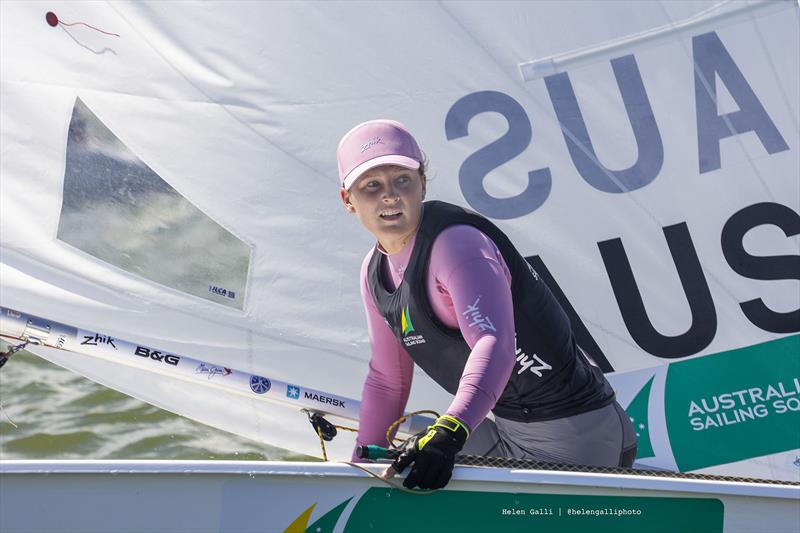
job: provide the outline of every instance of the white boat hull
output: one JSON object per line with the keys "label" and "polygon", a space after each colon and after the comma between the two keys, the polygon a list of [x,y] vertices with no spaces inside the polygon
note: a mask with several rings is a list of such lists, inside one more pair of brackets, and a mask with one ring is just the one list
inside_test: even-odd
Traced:
{"label": "white boat hull", "polygon": [[[224,532],[427,531],[434,527],[438,531],[627,531],[780,532],[797,531],[800,524],[800,486],[711,480],[570,472],[537,471],[458,466],[448,489],[425,495],[411,494],[390,486],[349,465],[340,463],[151,461],[5,461],[0,464],[0,531],[11,532]],[[375,474],[382,470],[382,465],[366,465]]]}

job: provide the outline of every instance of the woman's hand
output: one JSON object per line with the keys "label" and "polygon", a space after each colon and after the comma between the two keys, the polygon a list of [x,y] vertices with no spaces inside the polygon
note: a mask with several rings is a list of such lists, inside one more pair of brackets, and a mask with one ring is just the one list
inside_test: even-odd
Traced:
{"label": "woman's hand", "polygon": [[445,415],[438,418],[435,424],[407,440],[401,453],[382,475],[382,479],[388,479],[401,472],[408,466],[413,463],[411,471],[403,483],[405,487],[410,488],[417,486],[424,489],[436,489],[443,488],[450,480],[454,466],[456,454],[461,450],[469,435],[466,425],[456,418]]}

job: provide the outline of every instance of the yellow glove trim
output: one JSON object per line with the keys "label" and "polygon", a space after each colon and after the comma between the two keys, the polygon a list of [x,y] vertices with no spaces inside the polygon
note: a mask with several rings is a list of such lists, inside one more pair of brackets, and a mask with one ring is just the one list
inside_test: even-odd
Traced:
{"label": "yellow glove trim", "polygon": [[436,427],[441,427],[454,433],[459,429],[459,427],[463,428],[468,438],[470,433],[469,428],[462,422],[456,418],[444,414],[437,419],[434,425],[428,427],[428,431],[425,436],[418,440],[417,447],[420,450],[432,439],[436,432]]}

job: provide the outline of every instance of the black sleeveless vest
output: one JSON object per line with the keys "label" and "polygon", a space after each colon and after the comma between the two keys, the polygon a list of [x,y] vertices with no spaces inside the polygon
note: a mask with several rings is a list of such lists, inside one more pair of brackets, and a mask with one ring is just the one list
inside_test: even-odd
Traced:
{"label": "black sleeveless vest", "polygon": [[[368,283],[378,310],[410,356],[430,377],[451,394],[455,394],[468,357],[471,350],[458,329],[450,329],[435,317],[428,299],[425,283],[432,245],[437,235],[449,226],[461,224],[476,227],[493,241],[503,256],[512,276],[512,294],[516,336],[516,362],[508,382],[493,411],[496,415],[507,419],[526,422],[556,419],[600,408],[614,401],[614,392],[600,370],[587,362],[576,344],[568,317],[543,281],[501,230],[481,215],[454,205],[438,201],[424,203],[423,217],[403,279],[394,292],[389,292],[382,281],[384,254],[376,250],[368,266]],[[473,318],[478,321],[483,318],[477,313]]]}

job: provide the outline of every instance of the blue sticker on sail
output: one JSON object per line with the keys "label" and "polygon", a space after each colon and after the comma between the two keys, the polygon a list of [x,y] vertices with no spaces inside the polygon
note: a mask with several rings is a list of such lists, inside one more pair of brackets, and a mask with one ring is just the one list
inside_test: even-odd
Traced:
{"label": "blue sticker on sail", "polygon": [[270,380],[264,377],[253,375],[250,379],[250,386],[251,390],[257,394],[263,394],[270,390],[271,386]]}
{"label": "blue sticker on sail", "polygon": [[286,396],[291,399],[299,399],[300,395],[300,388],[297,386],[291,385],[287,385],[287,389]]}

